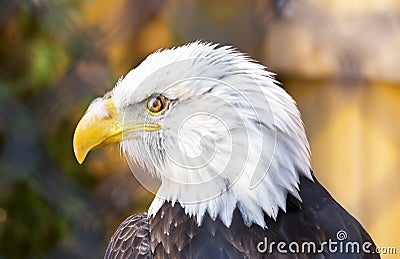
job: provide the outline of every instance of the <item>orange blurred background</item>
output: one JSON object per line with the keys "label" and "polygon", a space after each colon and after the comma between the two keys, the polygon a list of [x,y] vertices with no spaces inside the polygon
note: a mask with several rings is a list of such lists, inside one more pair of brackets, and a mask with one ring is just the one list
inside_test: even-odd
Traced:
{"label": "orange blurred background", "polygon": [[[313,169],[316,176],[335,198],[363,224],[378,246],[395,247],[400,254],[400,187],[400,151],[400,2],[393,0],[325,0],[228,0],[221,1],[201,0],[122,0],[110,1],[68,0],[62,1],[40,0],[22,1],[0,1],[0,258],[98,258],[103,256],[108,240],[120,222],[130,214],[147,210],[153,196],[139,185],[122,159],[116,146],[92,152],[81,167],[76,163],[72,150],[72,137],[75,126],[92,99],[105,93],[112,88],[117,79],[139,64],[147,55],[160,48],[168,48],[199,39],[232,45],[264,64],[283,82],[283,86],[296,100],[302,113],[311,147]],[[382,255],[383,258],[395,258],[397,255]]]}

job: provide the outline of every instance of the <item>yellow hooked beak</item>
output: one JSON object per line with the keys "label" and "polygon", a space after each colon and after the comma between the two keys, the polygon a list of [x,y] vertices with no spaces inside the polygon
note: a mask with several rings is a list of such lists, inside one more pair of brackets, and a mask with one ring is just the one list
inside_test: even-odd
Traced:
{"label": "yellow hooked beak", "polygon": [[130,132],[141,131],[156,131],[162,128],[161,126],[156,124],[146,124],[135,122],[122,122],[121,116],[118,115],[112,98],[104,100],[104,107],[109,116],[98,117],[90,112],[90,111],[85,114],[79,122],[74,133],[73,145],[75,156],[78,162],[82,164],[89,151],[93,150],[93,149],[105,146],[109,144],[119,142],[123,139],[123,135],[127,136]]}
{"label": "yellow hooked beak", "polygon": [[100,118],[90,113],[86,113],[79,122],[74,133],[73,144],[75,156],[78,161],[81,165],[90,150],[110,144],[118,142],[122,140],[122,127],[115,118],[116,112],[115,106],[112,98],[105,100],[104,106],[109,116]]}

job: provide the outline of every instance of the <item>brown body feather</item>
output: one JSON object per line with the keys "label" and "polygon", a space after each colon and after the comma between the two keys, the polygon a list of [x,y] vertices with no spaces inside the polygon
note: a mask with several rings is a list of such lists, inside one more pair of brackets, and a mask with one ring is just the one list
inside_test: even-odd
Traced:
{"label": "brown body feather", "polygon": [[[314,182],[302,177],[300,183],[300,196],[303,202],[300,202],[292,196],[288,195],[286,212],[280,211],[276,221],[266,216],[267,230],[254,224],[250,227],[246,226],[238,209],[234,211],[232,225],[228,228],[218,219],[214,221],[207,215],[203,221],[202,225],[199,227],[194,219],[186,215],[183,208],[178,204],[165,203],[154,218],[148,218],[146,214],[133,215],[126,219],[119,227],[111,239],[106,252],[105,258],[263,258],[267,257],[280,258],[380,258],[379,254],[367,254],[362,251],[361,245],[365,242],[371,242],[370,251],[375,251],[375,246],[371,238],[359,222],[340,206],[314,177]],[[344,246],[346,241],[359,242],[360,253],[332,253],[326,245],[323,252],[311,254],[299,253],[279,253],[276,246],[270,252],[260,253],[256,246],[267,238],[269,244],[283,241],[287,246],[290,242],[297,241],[301,247],[301,242],[312,242],[318,245],[329,240],[338,241],[336,235],[339,230],[347,232],[348,238],[342,241]]]}

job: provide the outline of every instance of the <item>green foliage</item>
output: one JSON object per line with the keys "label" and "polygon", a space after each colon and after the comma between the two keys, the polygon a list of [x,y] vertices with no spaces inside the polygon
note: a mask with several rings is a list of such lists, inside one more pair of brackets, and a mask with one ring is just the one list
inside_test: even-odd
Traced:
{"label": "green foliage", "polygon": [[0,20],[0,213],[0,258],[37,258],[50,257],[87,258],[89,253],[96,256],[105,241],[97,236],[103,237],[102,223],[97,222],[95,226],[90,226],[99,210],[89,208],[95,208],[91,192],[96,182],[96,178],[86,172],[75,172],[77,167],[72,150],[72,133],[76,122],[71,120],[76,109],[75,104],[79,106],[94,95],[94,87],[83,79],[90,71],[75,69],[82,63],[94,62],[100,64],[95,58],[100,57],[86,38],[86,31],[75,23],[76,13],[82,1],[17,1],[0,2],[2,13]]}
{"label": "green foliage", "polygon": [[62,48],[54,43],[44,39],[39,39],[31,43],[29,53],[31,57],[31,63],[30,70],[26,77],[29,79],[33,89],[31,90],[34,92],[40,91],[42,87],[44,87],[59,77],[64,67],[67,62],[67,58]]}

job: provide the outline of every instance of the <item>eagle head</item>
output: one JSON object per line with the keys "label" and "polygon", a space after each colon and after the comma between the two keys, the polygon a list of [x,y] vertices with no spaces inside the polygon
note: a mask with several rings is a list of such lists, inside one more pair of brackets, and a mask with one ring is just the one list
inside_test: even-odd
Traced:
{"label": "eagle head", "polygon": [[113,143],[118,142],[124,155],[128,161],[143,167],[145,171],[161,180],[161,185],[149,210],[149,215],[155,215],[164,202],[179,203],[188,215],[195,217],[199,225],[207,212],[213,220],[220,218],[227,227],[231,224],[233,211],[238,208],[246,225],[256,224],[265,228],[264,214],[276,218],[279,209],[285,210],[288,192],[300,200],[298,192],[299,177],[303,175],[311,179],[309,146],[299,112],[293,99],[279,86],[270,73],[263,66],[231,47],[199,42],[195,42],[180,47],[155,52],[149,56],[138,66],[118,81],[114,88],[103,97],[94,100],[76,127],[73,143],[76,159],[81,164],[90,150]]}

